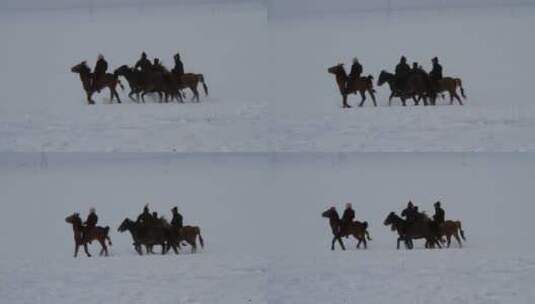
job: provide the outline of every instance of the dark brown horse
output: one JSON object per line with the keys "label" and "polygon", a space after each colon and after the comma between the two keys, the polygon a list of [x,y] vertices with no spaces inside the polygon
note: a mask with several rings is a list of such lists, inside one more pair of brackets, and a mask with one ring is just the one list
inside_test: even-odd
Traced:
{"label": "dark brown horse", "polygon": [[461,237],[463,239],[462,240],[466,241],[465,237],[464,232],[462,229],[462,225],[460,221],[456,221],[448,220],[441,224],[439,228],[440,230],[441,236],[445,236],[447,241],[447,246],[449,249],[451,242],[451,237],[454,236],[457,241],[460,248],[462,247]]}
{"label": "dark brown horse", "polygon": [[87,256],[90,257],[91,255],[88,250],[87,244],[92,242],[93,240],[97,240],[100,244],[102,248],[100,252],[101,257],[103,254],[108,257],[108,251],[106,241],[107,240],[110,246],[112,245],[110,237],[108,236],[109,232],[109,227],[100,227],[98,226],[88,231],[85,229],[87,228],[82,225],[82,221],[78,213],[74,213],[66,218],[65,221],[70,224],[71,224],[73,228],[75,245],[74,257],[77,257],[79,246],[82,245]]}
{"label": "dark brown horse", "polygon": [[441,246],[439,242],[440,236],[435,234],[430,218],[429,220],[425,214],[420,213],[418,219],[413,223],[409,223],[393,212],[390,212],[384,222],[384,226],[391,226],[392,231],[397,231],[398,235],[397,244],[397,249],[400,249],[400,242],[404,241],[407,249],[413,249],[414,247],[412,239],[426,239],[425,248],[434,248],[435,245],[441,248]]}
{"label": "dark brown horse", "polygon": [[111,74],[107,73],[100,79],[98,83],[93,83],[93,76],[90,69],[85,60],[79,64],[71,68],[71,72],[79,74],[80,79],[87,96],[87,100],[88,104],[95,104],[91,97],[95,92],[99,92],[105,88],[109,88],[110,92],[110,98],[112,103],[114,98],[116,98],[118,103],[122,103],[116,89],[118,84],[123,90],[124,88],[119,79],[117,74]]}
{"label": "dark brown horse", "polygon": [[343,66],[343,64],[338,64],[328,69],[328,73],[335,75],[336,80],[340,93],[343,98],[343,108],[352,108],[347,102],[347,98],[349,94],[353,94],[360,93],[362,100],[358,107],[362,107],[366,99],[366,92],[368,92],[371,97],[374,104],[377,108],[377,105],[374,93],[375,93],[373,86],[373,76],[362,77],[352,82],[348,88],[347,83],[349,79]]}
{"label": "dark brown horse", "polygon": [[[192,91],[193,95],[192,97],[192,101],[200,102],[198,89],[197,88],[199,83],[201,83],[203,87],[206,96],[208,96],[208,88],[205,82],[204,76],[202,74],[184,73],[179,80],[178,75],[173,75],[179,87],[179,90],[183,90],[188,88]],[[178,102],[182,102],[182,98],[179,94]]]}
{"label": "dark brown horse", "polygon": [[462,79],[458,78],[445,77],[440,80],[438,80],[438,84],[437,93],[448,92],[448,93],[450,97],[450,105],[453,105],[455,99],[460,103],[458,104],[463,105],[463,103],[461,99],[457,93],[457,88],[461,89],[460,90],[461,96],[465,99],[467,98],[466,97],[464,89],[462,85]]}
{"label": "dark brown horse", "polygon": [[[196,226],[185,226],[180,229],[170,228],[175,232],[173,233],[174,239],[174,243],[180,248],[180,243],[184,241],[188,243],[191,247],[191,253],[195,253],[197,249],[197,245],[196,241],[198,237],[201,248],[204,248],[204,241],[202,237],[200,227]],[[169,246],[167,250],[170,250]],[[168,246],[170,245],[172,244],[168,244]],[[177,252],[175,249],[175,253]]]}
{"label": "dark brown horse", "polygon": [[360,222],[356,221],[351,223],[343,232],[341,228],[342,224],[338,215],[332,207],[322,213],[322,217],[329,219],[329,223],[333,234],[333,239],[331,245],[331,250],[334,250],[334,246],[336,241],[338,241],[342,250],[345,250],[345,247],[342,241],[342,237],[346,237],[352,235],[358,242],[356,248],[359,249],[362,242],[366,250],[367,246],[367,240],[372,240],[367,230],[368,226],[368,222]]}
{"label": "dark brown horse", "polygon": [[406,106],[406,100],[413,99],[415,105],[419,105],[420,99],[423,99],[424,105],[428,105],[428,98],[431,98],[431,103],[432,105],[436,97],[435,96],[431,89],[430,82],[427,76],[420,74],[413,74],[408,77],[406,87],[407,88],[401,89],[395,75],[384,70],[379,74],[377,85],[381,86],[386,83],[389,85],[391,92],[389,99],[388,105],[391,106],[393,97],[399,97],[403,106]]}
{"label": "dark brown horse", "polygon": [[147,224],[138,223],[126,218],[121,224],[118,229],[119,232],[129,231],[132,235],[134,248],[138,254],[142,255],[141,245],[145,246],[147,254],[152,254],[154,253],[152,249],[155,245],[160,245],[162,249],[161,253],[163,254],[167,253],[168,249],[172,247],[175,252],[178,252],[175,245],[172,233],[169,226],[165,223],[145,223]]}

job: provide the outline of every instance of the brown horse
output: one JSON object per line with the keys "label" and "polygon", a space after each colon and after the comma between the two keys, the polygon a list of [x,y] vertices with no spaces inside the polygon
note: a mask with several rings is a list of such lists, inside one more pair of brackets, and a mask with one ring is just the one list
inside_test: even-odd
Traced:
{"label": "brown horse", "polygon": [[338,241],[342,250],[345,250],[345,247],[342,241],[342,237],[352,236],[359,241],[358,242],[356,248],[359,249],[362,242],[366,250],[367,246],[367,240],[372,240],[367,230],[368,226],[368,222],[360,222],[356,221],[351,223],[346,229],[345,232],[341,230],[342,225],[341,221],[336,211],[332,207],[322,213],[322,217],[328,218],[329,222],[333,235],[333,239],[331,245],[331,250],[334,250],[334,246],[336,241]]}
{"label": "brown horse", "polygon": [[460,249],[462,246],[461,237],[465,242],[466,240],[462,226],[460,221],[456,221],[448,220],[441,224],[440,226],[440,230],[441,236],[445,236],[447,240],[447,246],[449,249],[451,242],[451,237],[454,236],[458,243]]}
{"label": "brown horse", "polygon": [[204,248],[204,241],[201,234],[200,228],[197,226],[185,226],[175,232],[176,237],[175,242],[180,248],[180,243],[183,241],[187,242],[191,247],[191,253],[195,253],[197,249],[197,245],[196,241],[197,237],[198,237],[201,248]]}
{"label": "brown horse", "polygon": [[100,252],[101,257],[103,254],[108,257],[108,251],[106,241],[107,240],[110,246],[112,245],[110,237],[108,236],[109,230],[109,226],[103,227],[98,226],[93,229],[89,231],[85,231],[85,227],[83,226],[82,221],[78,213],[74,213],[66,218],[65,221],[70,224],[71,224],[73,228],[75,245],[74,257],[77,257],[79,246],[83,245],[85,253],[88,257],[92,257],[87,248],[87,243],[91,243],[93,240],[97,240],[100,244],[102,248]]}
{"label": "brown horse", "polygon": [[454,98],[458,101],[460,105],[464,105],[461,99],[457,93],[457,88],[461,89],[460,90],[461,96],[465,99],[467,98],[466,97],[464,89],[462,85],[462,80],[459,78],[444,77],[444,78],[438,81],[438,84],[437,93],[448,92],[450,97],[450,105],[453,105],[454,101]]}
{"label": "brown horse", "polygon": [[119,79],[117,74],[111,74],[107,73],[100,79],[98,83],[93,83],[93,76],[90,69],[85,60],[79,64],[71,68],[71,72],[79,74],[80,79],[87,96],[87,100],[88,104],[95,104],[91,97],[95,92],[99,92],[105,88],[109,88],[110,92],[110,98],[112,103],[114,98],[116,98],[118,103],[122,103],[116,89],[116,86],[119,85],[123,90],[124,88]]}
{"label": "brown horse", "polygon": [[[208,88],[205,81],[203,74],[184,73],[179,80],[178,77],[180,76],[174,75],[176,80],[179,85],[179,90],[183,90],[188,88],[192,91],[193,95],[192,97],[192,101],[200,102],[199,97],[199,93],[197,87],[200,82],[203,86],[204,91],[206,96],[208,96]],[[179,102],[183,102],[181,94],[176,96]]]}
{"label": "brown horse", "polygon": [[375,107],[377,107],[377,105],[374,93],[375,91],[373,87],[373,76],[362,77],[352,82],[349,87],[347,87],[348,77],[342,63],[329,68],[328,69],[328,73],[335,75],[336,81],[340,92],[343,98],[343,108],[352,108],[347,102],[347,95],[352,94],[360,93],[362,100],[358,107],[362,107],[366,99],[365,93],[368,92],[371,97]]}
{"label": "brown horse", "polygon": [[397,244],[397,249],[400,249],[400,242],[404,241],[407,249],[414,249],[413,239],[426,239],[425,246],[427,248],[434,248],[435,245],[441,248],[439,241],[440,237],[434,229],[433,230],[432,222],[424,213],[420,213],[417,220],[413,223],[409,223],[405,220],[398,216],[395,212],[390,212],[384,222],[384,226],[391,226],[391,231],[397,231],[398,235]]}

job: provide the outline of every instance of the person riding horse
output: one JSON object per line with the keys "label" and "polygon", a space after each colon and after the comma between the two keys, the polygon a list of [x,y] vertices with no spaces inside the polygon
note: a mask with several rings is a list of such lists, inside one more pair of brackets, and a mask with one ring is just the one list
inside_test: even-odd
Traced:
{"label": "person riding horse", "polygon": [[408,78],[411,72],[411,67],[407,64],[407,60],[405,56],[400,57],[400,61],[396,67],[395,71],[396,81],[396,86],[400,92],[405,92]]}
{"label": "person riding horse", "polygon": [[104,58],[102,54],[99,54],[98,59],[95,66],[93,74],[93,81],[92,86],[97,89],[97,90],[100,94],[100,88],[99,90],[100,83],[102,79],[105,75],[107,71],[108,67],[108,63],[107,62]]}
{"label": "person riding horse", "polygon": [[433,214],[433,219],[436,223],[440,225],[444,223],[445,221],[445,212],[443,208],[441,208],[441,203],[442,202],[438,201],[434,204],[435,212],[434,216]]}
{"label": "person riding horse", "polygon": [[143,211],[138,217],[136,222],[138,223],[145,224],[149,224],[153,221],[153,217],[150,213],[148,206],[148,204],[146,204],[143,209]]}
{"label": "person riding horse", "polygon": [[178,212],[178,208],[176,206],[171,209],[172,213],[172,217],[171,224],[174,228],[180,229],[183,228],[183,216]]}
{"label": "person riding horse", "polygon": [[360,78],[363,71],[363,68],[361,64],[359,63],[358,58],[354,57],[350,72],[348,78],[346,87],[349,88],[351,87],[354,82]]}
{"label": "person riding horse", "polygon": [[347,203],[343,214],[341,220],[341,233],[342,235],[346,235],[346,239],[349,235],[348,234],[348,229],[353,222],[355,218],[355,212],[353,208],[351,203]]}
{"label": "person riding horse", "polygon": [[438,90],[439,82],[443,77],[443,71],[442,67],[439,63],[438,57],[434,57],[432,60],[432,69],[430,73],[429,74],[433,87],[437,92]]}
{"label": "person riding horse", "polygon": [[174,55],[173,59],[174,58],[175,65],[173,69],[172,70],[173,75],[175,75],[180,85],[181,79],[184,74],[184,66],[181,60],[181,58],[179,52],[178,52]]}
{"label": "person riding horse", "polygon": [[147,72],[151,70],[152,68],[152,64],[148,58],[147,60],[147,54],[144,52],[143,51],[141,57],[136,63],[134,69],[138,69],[142,71],[143,72]]}
{"label": "person riding horse", "polygon": [[406,218],[407,223],[410,224],[411,224],[415,223],[418,218],[419,213],[418,211],[418,207],[413,205],[412,201],[409,201],[406,208],[402,211],[401,216]]}
{"label": "person riding horse", "polygon": [[165,72],[166,69],[165,68],[161,63],[159,59],[160,58],[154,58],[154,60],[152,66],[152,71],[161,73]]}
{"label": "person riding horse", "polygon": [[85,226],[83,231],[84,237],[82,238],[86,239],[90,239],[87,236],[96,226],[98,222],[98,216],[97,216],[95,208],[90,208],[90,211],[88,216],[85,222],[84,221],[84,226]]}

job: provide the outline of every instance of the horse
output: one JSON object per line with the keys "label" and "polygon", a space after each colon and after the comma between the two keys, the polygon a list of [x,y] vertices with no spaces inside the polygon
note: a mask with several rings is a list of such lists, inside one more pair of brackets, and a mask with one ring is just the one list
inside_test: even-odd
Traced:
{"label": "horse", "polygon": [[334,209],[330,208],[322,213],[322,217],[329,219],[329,223],[333,234],[333,239],[331,245],[331,250],[334,250],[334,246],[336,241],[338,241],[342,250],[345,250],[345,247],[342,241],[342,237],[351,235],[358,240],[356,247],[358,249],[360,248],[360,244],[363,243],[365,250],[367,247],[367,240],[372,240],[367,230],[368,226],[368,222],[360,222],[356,221],[351,223],[347,228],[346,231],[341,231],[342,224],[340,219],[338,215]]}
{"label": "horse", "polygon": [[93,76],[90,69],[85,60],[71,68],[71,72],[78,74],[87,97],[87,101],[89,105],[95,104],[91,97],[96,92],[100,92],[100,90],[105,88],[109,88],[110,92],[110,98],[112,103],[114,98],[116,98],[118,103],[122,103],[116,89],[118,84],[123,90],[124,88],[118,77],[118,75],[114,73],[115,74],[105,73],[98,83],[93,83]]}
{"label": "horse", "polygon": [[74,256],[76,259],[80,245],[83,245],[85,253],[88,257],[92,257],[88,250],[87,243],[91,243],[91,241],[96,240],[99,242],[102,248],[100,252],[100,256],[104,255],[109,256],[106,241],[107,239],[109,246],[113,245],[109,236],[109,226],[103,227],[98,226],[88,231],[84,231],[86,228],[83,226],[82,221],[78,213],[75,213],[65,218],[66,222],[72,225],[74,234],[75,247]]}
{"label": "horse", "polygon": [[391,92],[389,99],[388,105],[391,106],[393,97],[397,97],[400,98],[403,106],[406,106],[406,99],[412,98],[416,106],[419,105],[419,100],[423,98],[424,105],[428,106],[427,98],[431,96],[433,104],[435,96],[431,91],[428,77],[421,77],[424,76],[417,73],[411,74],[407,80],[407,88],[403,91],[399,86],[395,75],[384,70],[379,74],[377,85],[381,86],[386,83],[389,85]]}
{"label": "horse", "polygon": [[347,102],[347,96],[350,94],[356,94],[358,91],[360,94],[362,99],[358,107],[362,107],[366,99],[366,91],[371,97],[375,107],[377,107],[376,99],[374,95],[375,91],[373,87],[373,76],[362,77],[350,83],[349,88],[347,85],[349,79],[343,66],[343,64],[339,64],[332,67],[328,68],[328,73],[333,74],[335,77],[340,93],[343,98],[343,108],[352,108]]}
{"label": "horse", "polygon": [[[128,95],[132,101],[139,102],[141,92],[142,92],[145,84],[143,72],[127,66],[128,65],[122,65],[114,71],[114,74],[124,77],[127,81],[130,87],[130,92]],[[136,100],[131,96],[136,95]]]}
{"label": "horse", "polygon": [[390,212],[384,222],[384,226],[391,226],[392,231],[398,231],[397,249],[400,249],[400,242],[404,241],[407,249],[413,249],[414,247],[412,240],[415,239],[426,239],[425,248],[432,248],[436,245],[441,248],[437,235],[434,232],[430,221],[425,214],[421,214],[418,220],[410,225],[407,221],[398,216],[395,212]]}
{"label": "horse", "polygon": [[[203,87],[206,96],[208,96],[208,88],[205,81],[203,74],[186,73],[181,76],[174,74],[173,75],[176,83],[178,84],[179,90],[183,90],[188,88],[192,91],[193,95],[191,101],[193,102],[195,101],[200,102],[199,93],[197,88],[199,83],[201,83]],[[180,98],[179,102],[183,102],[181,97],[182,96],[178,95]]]}
{"label": "horse", "polygon": [[[170,228],[173,232],[172,237],[173,235],[173,241],[180,249],[180,243],[183,241],[187,242],[191,247],[191,253],[195,253],[197,249],[197,245],[196,240],[198,237],[201,248],[204,248],[204,241],[202,237],[200,227],[196,226],[184,226],[178,229],[174,227]],[[171,243],[168,243],[168,247],[167,250],[169,250],[171,246]],[[174,247],[175,253],[178,253]]]}
{"label": "horse", "polygon": [[462,248],[462,244],[461,239],[462,237],[462,240],[466,241],[466,240],[462,226],[461,221],[456,221],[448,220],[440,225],[439,224],[439,229],[441,237],[445,236],[447,240],[447,248],[449,248],[451,243],[451,237],[454,236],[457,241],[458,242],[459,248]]}
{"label": "horse", "polygon": [[439,80],[438,80],[436,89],[437,93],[448,92],[450,99],[450,105],[453,105],[455,98],[462,107],[463,103],[461,99],[457,93],[457,88],[460,88],[460,92],[463,99],[466,99],[465,91],[462,85],[462,80],[459,78],[445,77]]}
{"label": "horse", "polygon": [[161,255],[166,254],[168,250],[168,243],[177,253],[172,237],[170,229],[161,223],[150,224],[138,223],[133,221],[128,218],[125,218],[118,228],[119,232],[129,231],[131,233],[134,243],[134,248],[139,255],[142,255],[141,245],[145,246],[147,254],[152,254],[154,253],[152,249],[154,245],[160,245],[162,248]]}

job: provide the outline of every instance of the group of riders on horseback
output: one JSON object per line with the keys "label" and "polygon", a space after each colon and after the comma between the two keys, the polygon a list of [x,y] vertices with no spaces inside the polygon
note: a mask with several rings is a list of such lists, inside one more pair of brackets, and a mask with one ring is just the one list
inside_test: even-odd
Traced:
{"label": "group of riders on horseback", "polygon": [[[465,240],[464,232],[460,221],[451,221],[445,219],[445,211],[441,206],[441,202],[437,201],[434,205],[434,215],[430,219],[424,212],[420,212],[417,207],[410,200],[405,208],[399,217],[392,211],[387,217],[384,222],[385,225],[390,225],[393,231],[397,231],[398,235],[397,246],[398,250],[402,241],[403,241],[408,249],[414,248],[413,239],[426,239],[425,248],[443,247],[440,244],[447,241],[447,248],[451,243],[451,236],[455,237],[460,247],[462,246],[461,239]],[[357,248],[363,243],[365,249],[367,245],[366,240],[371,240],[367,229],[369,224],[365,221],[361,222],[356,220],[355,212],[351,203],[347,203],[344,211],[342,217],[340,217],[334,205],[321,214],[328,219],[333,235],[331,249],[334,250],[334,246],[337,240],[343,250],[346,250],[341,238],[352,236],[358,241]]]}
{"label": "group of riders on horseback", "polygon": [[[409,67],[406,57],[402,56],[395,69],[395,75],[384,71],[381,72],[377,83],[380,87],[385,83],[389,84],[391,90],[391,94],[389,98],[389,106],[394,97],[400,98],[404,107],[406,104],[406,100],[412,98],[417,106],[422,98],[424,105],[435,105],[437,96],[443,96],[441,92],[449,92],[451,104],[455,98],[461,105],[463,104],[457,93],[457,88],[460,88],[462,97],[466,99],[461,80],[457,78],[443,77],[443,69],[437,56],[431,60],[432,64],[432,70],[428,73],[416,61]],[[366,98],[365,94],[367,91],[376,106],[373,84],[373,76],[362,77],[363,67],[357,58],[354,58],[349,75],[346,76],[342,63],[328,69],[329,72],[335,75],[341,93],[343,97],[343,107],[348,108],[352,107],[347,103],[347,96],[359,92],[363,98],[359,106],[362,106]]]}
{"label": "group of riders on horseback", "polygon": [[[204,245],[204,241],[200,233],[200,228],[196,226],[183,226],[183,217],[178,211],[176,206],[171,209],[172,215],[171,223],[162,216],[158,216],[157,212],[151,213],[147,204],[143,207],[143,211],[134,222],[127,218],[122,222],[118,229],[119,232],[129,231],[132,235],[134,248],[138,254],[143,255],[142,246],[145,246],[146,254],[153,254],[153,245],[161,245],[163,254],[167,253],[171,247],[178,255],[178,250],[184,241],[192,247],[192,252],[195,252],[197,247],[196,242],[198,236],[202,248]],[[109,255],[105,241],[106,239],[111,246],[111,241],[109,237],[109,227],[97,227],[98,217],[94,208],[91,208],[88,217],[84,223],[77,212],[66,218],[66,222],[72,224],[74,233],[75,245],[75,258],[77,255],[79,246],[83,246],[87,256],[91,256],[88,251],[87,244],[91,244],[92,240],[98,240],[102,247],[101,254]]]}
{"label": "group of riders on horseback", "polygon": [[178,52],[173,56],[174,66],[170,71],[161,63],[160,58],[154,58],[152,62],[148,59],[146,52],[142,52],[141,57],[135,64],[133,68],[123,64],[112,73],[108,73],[108,63],[101,54],[98,57],[93,73],[85,61],[72,68],[71,71],[79,74],[85,91],[87,95],[87,100],[89,104],[95,104],[91,97],[95,92],[99,92],[106,87],[110,89],[111,97],[111,101],[115,98],[121,103],[120,98],[116,90],[117,85],[122,86],[118,76],[124,77],[130,85],[130,93],[127,95],[134,101],[139,102],[140,97],[143,102],[145,102],[144,96],[149,93],[157,93],[161,103],[165,98],[165,102],[175,99],[182,103],[184,95],[182,90],[189,88],[193,93],[193,99],[199,102],[199,96],[197,88],[198,83],[202,83],[206,94],[208,93],[203,74],[184,73],[184,65]]}

